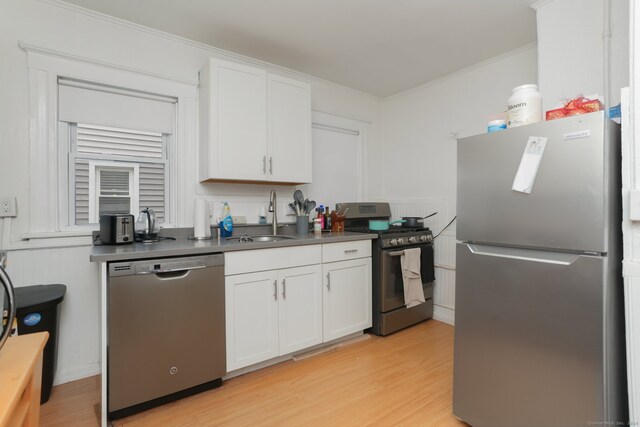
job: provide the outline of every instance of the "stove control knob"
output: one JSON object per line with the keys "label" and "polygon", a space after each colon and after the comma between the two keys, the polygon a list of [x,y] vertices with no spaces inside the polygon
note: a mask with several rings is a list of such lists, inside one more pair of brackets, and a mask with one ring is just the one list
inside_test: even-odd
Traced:
{"label": "stove control knob", "polygon": [[423,242],[427,242],[429,240],[427,235],[423,235],[421,236],[420,237],[420,241]]}
{"label": "stove control knob", "polygon": [[395,246],[399,244],[398,243],[397,239],[391,239],[390,238],[389,243],[391,246]]}
{"label": "stove control knob", "polygon": [[405,243],[405,239],[403,238],[398,238],[398,245],[399,243],[401,245]]}
{"label": "stove control knob", "polygon": [[418,241],[418,237],[416,236],[411,236],[413,237],[409,237],[408,240],[409,243],[417,243]]}

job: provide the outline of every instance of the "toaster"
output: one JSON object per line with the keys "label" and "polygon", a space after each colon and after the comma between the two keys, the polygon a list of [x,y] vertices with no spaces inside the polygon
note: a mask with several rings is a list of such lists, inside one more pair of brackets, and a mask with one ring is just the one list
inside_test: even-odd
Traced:
{"label": "toaster", "polygon": [[100,216],[100,239],[103,244],[112,245],[134,243],[134,216],[130,214],[106,214]]}

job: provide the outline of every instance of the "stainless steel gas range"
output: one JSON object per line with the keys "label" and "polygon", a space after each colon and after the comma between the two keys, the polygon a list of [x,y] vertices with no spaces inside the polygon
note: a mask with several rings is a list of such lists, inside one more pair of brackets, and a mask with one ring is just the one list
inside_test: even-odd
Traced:
{"label": "stainless steel gas range", "polygon": [[[345,231],[358,232],[377,233],[379,238],[372,240],[373,324],[371,331],[377,335],[386,335],[433,317],[434,252],[432,231],[428,228],[409,228],[400,226],[391,226],[386,231],[373,231],[369,229],[369,220],[389,220],[391,216],[389,203],[350,203],[339,204],[337,209],[345,211]],[[401,259],[404,249],[421,248],[421,275],[426,302],[407,309],[404,301],[404,287],[401,266]]]}

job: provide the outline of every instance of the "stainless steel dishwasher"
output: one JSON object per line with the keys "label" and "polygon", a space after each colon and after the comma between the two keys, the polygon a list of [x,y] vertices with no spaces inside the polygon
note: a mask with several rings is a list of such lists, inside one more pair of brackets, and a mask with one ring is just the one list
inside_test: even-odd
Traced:
{"label": "stainless steel dishwasher", "polygon": [[226,375],[224,268],[224,258],[222,254],[108,263],[108,376],[107,390],[109,419],[116,419],[220,385],[222,376]]}

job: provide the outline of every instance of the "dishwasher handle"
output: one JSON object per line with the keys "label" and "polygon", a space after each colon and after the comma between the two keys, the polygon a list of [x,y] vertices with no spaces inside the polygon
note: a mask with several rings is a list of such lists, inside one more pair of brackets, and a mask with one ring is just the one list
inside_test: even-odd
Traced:
{"label": "dishwasher handle", "polygon": [[183,270],[178,270],[159,272],[153,274],[159,279],[162,280],[170,280],[181,279],[187,277],[192,269],[181,269]]}
{"label": "dishwasher handle", "polygon": [[154,269],[137,271],[136,274],[141,275],[153,274],[162,279],[169,279],[185,277],[191,270],[195,270],[199,269],[206,268],[206,265],[200,265],[196,266],[186,267],[181,267],[173,269],[153,270]]}

